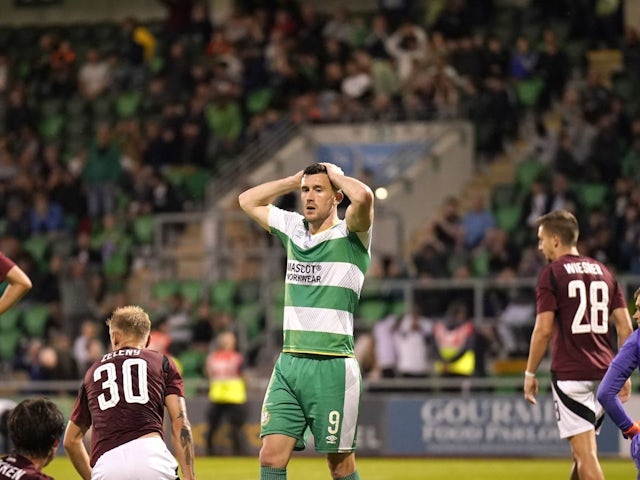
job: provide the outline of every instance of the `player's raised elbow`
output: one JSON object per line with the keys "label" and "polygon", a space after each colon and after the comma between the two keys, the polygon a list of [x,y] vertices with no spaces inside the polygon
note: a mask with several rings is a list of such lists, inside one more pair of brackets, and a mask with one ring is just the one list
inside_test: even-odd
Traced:
{"label": "player's raised elbow", "polygon": [[372,190],[367,186],[363,186],[363,188],[359,189],[355,192],[350,192],[349,200],[350,200],[352,204],[357,205],[360,209],[364,210],[368,210],[372,209],[374,202],[374,194]]}
{"label": "player's raised elbow", "polygon": [[249,190],[248,190],[241,193],[238,197],[238,201],[240,206],[242,210],[246,212],[250,212],[252,208],[256,206],[256,205]]}

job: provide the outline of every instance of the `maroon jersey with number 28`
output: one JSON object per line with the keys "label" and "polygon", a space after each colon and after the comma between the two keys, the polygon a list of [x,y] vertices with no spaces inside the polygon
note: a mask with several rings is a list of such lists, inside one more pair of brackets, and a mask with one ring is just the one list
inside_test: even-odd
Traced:
{"label": "maroon jersey with number 28", "polygon": [[184,387],[182,378],[174,363],[163,354],[147,349],[123,348],[106,354],[88,369],[74,406],[70,419],[78,425],[87,427],[94,426],[91,441],[91,467],[102,454],[116,447],[153,432],[163,435],[164,404],[166,395],[175,394],[184,397]]}
{"label": "maroon jersey with number 28", "polygon": [[555,374],[558,380],[601,380],[614,355],[609,328],[609,316],[614,309],[626,307],[621,288],[613,276],[603,264],[589,257],[568,254],[560,257],[545,267],[539,277],[536,290],[537,302],[537,313],[552,311],[555,315],[551,347],[551,372]]}

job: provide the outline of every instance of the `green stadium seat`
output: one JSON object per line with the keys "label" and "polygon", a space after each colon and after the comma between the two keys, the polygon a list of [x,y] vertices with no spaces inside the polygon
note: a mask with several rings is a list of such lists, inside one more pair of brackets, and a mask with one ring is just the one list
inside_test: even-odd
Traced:
{"label": "green stadium seat", "polygon": [[3,336],[5,332],[9,332],[13,330],[18,329],[20,324],[22,313],[22,309],[18,304],[8,310],[0,316],[0,336]]}
{"label": "green stadium seat", "polygon": [[139,92],[125,92],[116,97],[116,109],[117,115],[121,118],[131,118],[137,113],[141,103],[142,98],[142,94]]}
{"label": "green stadium seat", "polygon": [[387,301],[379,299],[365,299],[360,301],[355,316],[356,320],[359,321],[360,325],[365,328],[371,328],[378,321],[385,317],[389,312],[389,304]]}
{"label": "green stadium seat", "polygon": [[178,360],[182,368],[182,376],[185,378],[202,378],[204,375],[204,368],[206,357],[205,353],[195,350],[186,350],[178,356]]}
{"label": "green stadium seat", "polygon": [[63,131],[65,125],[66,119],[65,115],[61,113],[53,113],[42,120],[39,125],[39,131],[43,138],[48,141],[52,141],[59,140]]}
{"label": "green stadium seat", "polygon": [[607,184],[601,183],[582,183],[575,186],[579,198],[580,204],[589,211],[601,207],[605,205],[609,194],[610,189]]}
{"label": "green stadium seat", "polygon": [[174,294],[179,292],[180,286],[179,282],[173,279],[165,279],[157,281],[153,286],[152,289],[152,298],[159,300],[165,300],[169,298]]}
{"label": "green stadium seat", "polygon": [[183,179],[183,190],[189,200],[193,200],[200,201],[204,200],[206,192],[206,188],[212,176],[208,173],[203,171],[197,171],[186,175]]}
{"label": "green stadium seat", "polygon": [[258,338],[263,329],[262,326],[262,322],[264,315],[264,311],[261,304],[258,302],[240,304],[236,310],[236,320],[245,326],[248,341],[251,342]]}
{"label": "green stadium seat", "polygon": [[50,251],[50,242],[46,235],[38,234],[32,235],[23,242],[23,249],[27,251],[32,257],[40,269],[44,271],[48,268],[48,260],[47,258]]}
{"label": "green stadium seat", "polygon": [[266,87],[261,89],[253,91],[249,93],[245,100],[246,104],[247,111],[252,114],[256,114],[264,112],[269,106],[271,101],[274,96],[274,92],[270,87]]}
{"label": "green stadium seat", "polygon": [[198,303],[202,299],[203,285],[201,279],[189,279],[187,280],[181,280],[179,286],[179,291],[182,295],[189,303],[194,304]]}
{"label": "green stadium seat", "polygon": [[519,102],[523,107],[528,108],[535,107],[537,104],[545,82],[540,78],[536,77],[531,78],[518,81],[515,85],[516,89],[516,94]]}
{"label": "green stadium seat", "polygon": [[22,337],[22,333],[17,329],[14,329],[2,332],[2,339],[0,342],[0,360],[4,362],[11,362],[13,359],[16,353]]}
{"label": "green stadium seat", "polygon": [[224,279],[216,282],[210,287],[210,302],[214,309],[232,313],[235,309],[235,302],[238,285],[236,281],[228,279]]}
{"label": "green stadium seat", "polygon": [[477,278],[483,278],[487,276],[489,272],[489,253],[484,249],[476,249],[471,256],[470,261],[470,267],[472,275]]}
{"label": "green stadium seat", "polygon": [[499,227],[509,233],[513,233],[518,228],[522,214],[520,206],[516,204],[509,205],[504,205],[496,209],[495,212],[496,222]]}
{"label": "green stadium seat", "polygon": [[37,304],[25,308],[22,318],[22,326],[25,334],[31,337],[41,338],[46,336],[48,326],[50,317],[50,310],[48,306],[43,304]]}
{"label": "green stadium seat", "polygon": [[135,218],[133,222],[133,231],[136,244],[145,245],[152,244],[155,236],[155,215],[149,214],[147,215],[140,215]]}
{"label": "green stadium seat", "polygon": [[534,159],[526,159],[517,164],[516,169],[516,181],[519,186],[521,191],[528,191],[532,183],[542,175],[545,173],[546,169],[544,165]]}
{"label": "green stadium seat", "polygon": [[491,192],[491,203],[493,208],[497,208],[505,206],[512,205],[517,198],[517,190],[514,184],[508,183],[502,183],[494,186]]}

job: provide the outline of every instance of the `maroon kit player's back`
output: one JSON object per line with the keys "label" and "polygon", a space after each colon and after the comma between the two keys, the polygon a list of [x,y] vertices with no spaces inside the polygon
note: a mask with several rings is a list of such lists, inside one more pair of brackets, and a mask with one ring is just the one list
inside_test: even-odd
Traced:
{"label": "maroon kit player's back", "polygon": [[551,344],[552,354],[551,370],[558,380],[600,380],[604,375],[614,355],[614,351],[610,336],[608,323],[610,314],[615,308],[625,308],[625,303],[621,289],[614,277],[604,265],[589,257],[568,254],[561,256],[544,268],[539,277],[537,289],[537,312],[555,311],[555,322]]}
{"label": "maroon kit player's back", "polygon": [[79,425],[95,426],[91,444],[91,466],[94,466],[100,456],[111,449],[150,433],[157,433],[163,436],[163,424],[165,396],[172,394],[184,397],[184,390],[180,375],[174,363],[161,353],[146,349],[123,348],[106,354],[92,365],[87,372],[70,419]]}

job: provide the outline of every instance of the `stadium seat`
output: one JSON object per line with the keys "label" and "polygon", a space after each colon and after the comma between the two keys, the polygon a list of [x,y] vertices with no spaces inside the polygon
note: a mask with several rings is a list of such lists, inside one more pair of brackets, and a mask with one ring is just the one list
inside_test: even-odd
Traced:
{"label": "stadium seat", "polygon": [[20,306],[16,305],[8,310],[0,316],[0,336],[3,336],[5,332],[9,332],[13,330],[18,329],[20,324],[22,314],[22,310]]}
{"label": "stadium seat", "polygon": [[206,189],[207,185],[211,178],[209,173],[202,171],[197,171],[186,175],[183,179],[183,189],[188,199],[200,202],[205,198]]}
{"label": "stadium seat", "polygon": [[235,308],[235,298],[237,290],[237,284],[234,280],[224,279],[216,282],[211,286],[210,293],[210,301],[214,309],[229,312],[233,312]]}
{"label": "stadium seat", "polygon": [[133,222],[133,231],[136,244],[147,245],[153,243],[155,232],[155,216],[151,214],[147,215],[140,215],[135,218]]}
{"label": "stadium seat", "polygon": [[517,164],[516,169],[516,181],[519,186],[521,191],[528,191],[532,183],[542,175],[545,173],[545,166],[541,163],[534,159],[526,159]]}
{"label": "stadium seat", "polygon": [[177,357],[182,367],[182,376],[185,378],[202,378],[204,375],[204,368],[206,357],[205,353],[195,350],[186,350]]}
{"label": "stadium seat", "polygon": [[359,304],[355,316],[360,325],[365,328],[372,328],[375,323],[385,317],[389,311],[389,304],[387,301],[379,299],[364,299]]}
{"label": "stadium seat", "polygon": [[140,92],[124,92],[117,97],[116,102],[116,111],[117,115],[121,118],[130,118],[134,116],[137,112],[139,108],[141,102],[142,96]]}
{"label": "stadium seat", "polygon": [[39,125],[39,131],[45,140],[50,141],[60,140],[61,135],[66,121],[64,114],[60,113],[53,113],[42,120]]}
{"label": "stadium seat", "polygon": [[252,302],[239,305],[236,311],[236,320],[246,327],[247,339],[250,343],[251,342],[258,338],[263,329],[262,324],[264,313],[262,306],[259,302]]}
{"label": "stadium seat", "polygon": [[271,101],[274,95],[273,89],[266,87],[261,89],[250,92],[246,98],[246,107],[248,112],[252,114],[256,114],[264,112],[268,108]]}
{"label": "stadium seat", "polygon": [[520,206],[517,204],[513,204],[509,205],[504,205],[499,207],[495,211],[496,222],[499,227],[509,233],[513,233],[518,227],[520,223],[520,219],[522,214]]}
{"label": "stadium seat", "polygon": [[499,208],[505,206],[512,205],[516,199],[517,195],[517,190],[514,184],[508,183],[501,183],[494,186],[491,192],[491,206],[494,208]]}
{"label": "stadium seat", "polygon": [[11,362],[15,355],[17,351],[18,346],[22,337],[22,333],[17,329],[13,329],[3,332],[2,333],[2,341],[0,341],[0,360],[4,362]]}
{"label": "stadium seat", "polygon": [[521,80],[516,83],[516,94],[520,105],[526,108],[536,107],[545,82],[541,78],[535,77],[531,77],[533,78]]}
{"label": "stadium seat", "polygon": [[25,308],[22,318],[22,326],[25,334],[31,337],[41,338],[46,336],[46,334],[50,317],[50,311],[48,306],[43,304],[36,304]]}
{"label": "stadium seat", "polygon": [[261,291],[261,285],[259,280],[246,280],[239,283],[237,289],[237,301],[241,303],[248,303],[258,301],[260,297]]}
{"label": "stadium seat", "polygon": [[32,257],[38,265],[40,269],[47,269],[47,257],[49,253],[50,243],[46,235],[40,234],[33,234],[23,242],[23,247]]}
{"label": "stadium seat", "polygon": [[476,249],[472,254],[470,260],[470,267],[472,275],[477,278],[483,278],[487,276],[489,272],[489,254],[486,249],[482,248],[483,249]]}
{"label": "stadium seat", "polygon": [[603,207],[606,203],[609,192],[609,186],[603,183],[584,183],[576,185],[576,188],[580,203],[582,207],[589,211],[593,210],[594,208]]}
{"label": "stadium seat", "polygon": [[157,281],[153,286],[152,289],[152,298],[159,300],[165,300],[169,298],[174,294],[179,292],[180,285],[176,280],[172,279],[165,279]]}
{"label": "stadium seat", "polygon": [[202,299],[203,284],[200,279],[189,279],[185,280],[181,280],[179,286],[179,291],[188,302],[192,304],[196,304]]}

